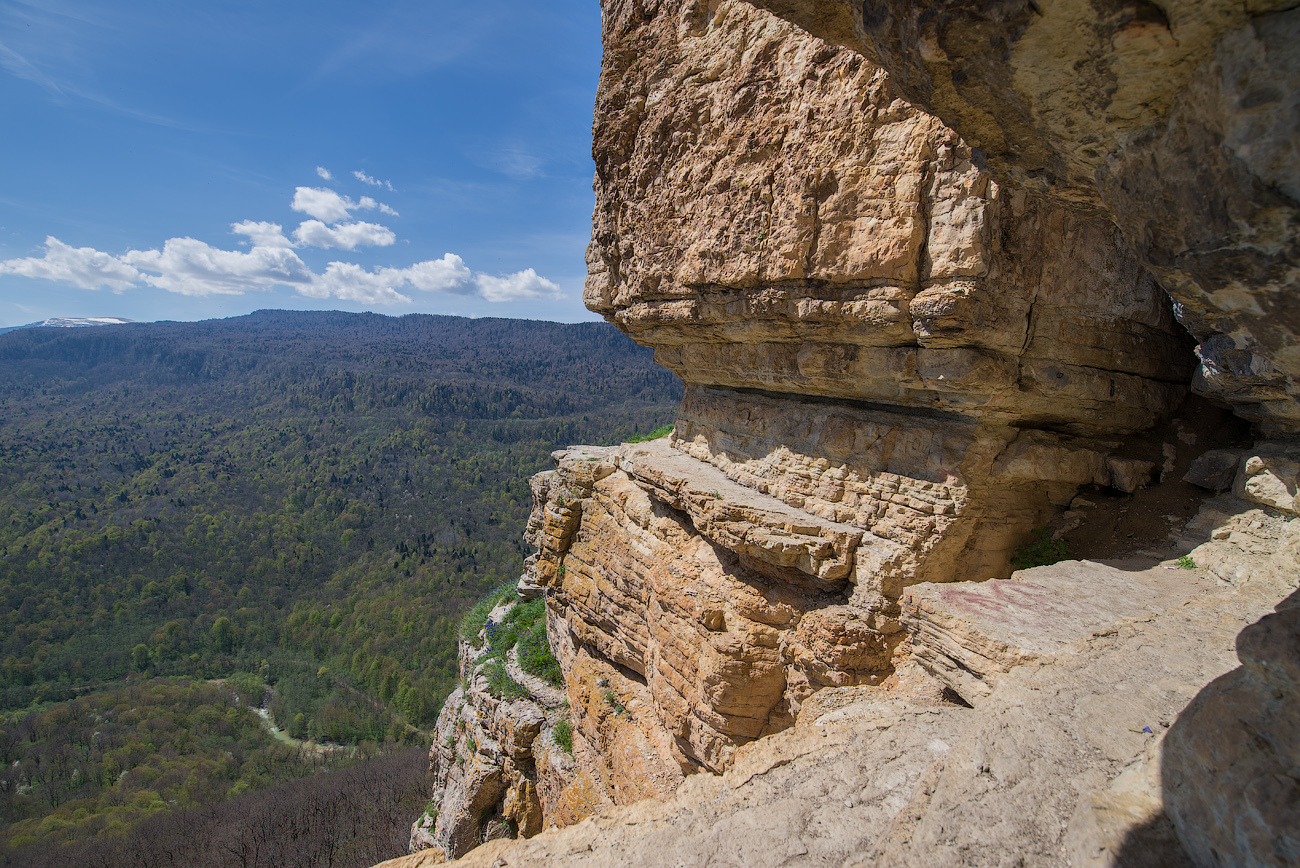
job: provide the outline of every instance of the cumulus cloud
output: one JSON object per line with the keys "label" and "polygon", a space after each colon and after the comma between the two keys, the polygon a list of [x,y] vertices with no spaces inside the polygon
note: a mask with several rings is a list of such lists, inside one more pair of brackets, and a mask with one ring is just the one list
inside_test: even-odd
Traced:
{"label": "cumulus cloud", "polygon": [[400,270],[405,281],[415,288],[429,292],[455,292],[461,294],[469,292],[472,285],[470,268],[466,267],[461,257],[447,252],[441,259],[424,261]]}
{"label": "cumulus cloud", "polygon": [[281,247],[288,248],[293,246],[292,242],[284,236],[282,228],[279,224],[267,222],[244,221],[231,225],[232,233],[247,236],[254,247]]}
{"label": "cumulus cloud", "polygon": [[316,277],[310,289],[302,294],[320,298],[333,297],[368,304],[383,304],[410,303],[412,299],[396,291],[395,287],[401,285],[402,281],[394,276],[391,269],[381,269],[377,272],[371,272],[354,263],[332,262],[327,265],[325,273]]}
{"label": "cumulus cloud", "polygon": [[356,169],[353,173],[354,177],[366,184],[379,187],[383,187],[391,191],[395,191],[390,181],[376,179],[368,175],[364,172]]}
{"label": "cumulus cloud", "polygon": [[502,302],[526,299],[559,299],[565,297],[558,285],[537,274],[534,269],[529,268],[502,278],[479,273],[475,279],[480,293],[485,300],[492,302]]}
{"label": "cumulus cloud", "polygon": [[323,273],[317,273],[301,259],[296,249],[306,247],[353,249],[363,246],[390,246],[396,242],[395,232],[380,224],[351,220],[352,211],[373,210],[395,215],[396,211],[368,196],[355,201],[326,188],[297,187],[290,207],[313,218],[300,223],[289,238],[280,223],[247,220],[231,224],[231,231],[248,250],[226,250],[190,237],[170,238],[159,249],[131,250],[118,256],[87,247],[75,248],[51,236],[46,239],[44,256],[0,261],[0,273],[69,283],[86,290],[107,287],[117,292],[144,285],[190,296],[241,294],[284,286],[312,298],[334,298],[366,304],[412,303],[403,290],[479,296],[490,302],[563,298],[559,287],[530,268],[501,278],[472,272],[459,255],[450,253],[405,267],[366,268],[356,264],[336,261],[328,263]]}
{"label": "cumulus cloud", "polygon": [[132,266],[109,254],[88,247],[74,248],[49,235],[45,241],[46,250],[43,257],[14,259],[0,262],[0,274],[7,273],[33,278],[65,282],[83,289],[95,289],[107,287],[120,292],[132,286],[141,279],[140,273]]}
{"label": "cumulus cloud", "polygon": [[291,205],[292,209],[327,223],[339,223],[348,219],[351,211],[360,210],[379,210],[383,213],[399,217],[397,212],[389,206],[367,196],[355,201],[328,188],[297,187]]}
{"label": "cumulus cloud", "polygon": [[317,165],[316,170],[317,175],[324,180],[329,181],[333,180],[333,175],[325,168]]}
{"label": "cumulus cloud", "polygon": [[291,205],[292,209],[328,223],[336,223],[348,219],[349,210],[359,208],[358,204],[328,188],[297,187]]}
{"label": "cumulus cloud", "polygon": [[324,248],[334,247],[348,250],[352,250],[359,246],[389,246],[395,243],[396,235],[387,227],[375,223],[360,222],[338,225],[331,227],[317,220],[311,220],[302,222],[293,235],[298,244]]}
{"label": "cumulus cloud", "polygon": [[120,259],[143,272],[157,272],[142,275],[145,283],[168,291],[186,295],[240,294],[252,290],[266,290],[276,285],[304,286],[311,283],[314,275],[293,250],[286,247],[255,247],[247,252],[221,250],[196,239],[185,237],[166,240],[162,250],[128,251]]}

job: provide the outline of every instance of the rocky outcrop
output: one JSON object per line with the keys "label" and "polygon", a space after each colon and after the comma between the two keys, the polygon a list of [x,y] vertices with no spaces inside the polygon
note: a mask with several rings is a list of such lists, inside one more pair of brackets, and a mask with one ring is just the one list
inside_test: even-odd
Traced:
{"label": "rocky outcrop", "polygon": [[[900,596],[909,584],[1006,577],[1011,553],[1088,483],[1130,491],[1146,482],[1155,463],[1124,438],[1168,414],[1185,396],[1194,361],[1168,300],[1107,224],[1034,193],[1008,191],[976,163],[971,147],[935,118],[898,99],[887,76],[855,53],[813,38],[743,2],[608,3],[594,145],[597,198],[585,301],[643,344],[687,383],[672,438],[610,451],[577,448],[559,456],[557,473],[537,481],[530,539],[539,549],[524,586],[546,590],[558,655],[565,666],[577,731],[596,746],[611,703],[637,712],[626,716],[644,742],[674,762],[656,781],[702,769],[721,771],[745,742],[791,725],[805,698],[824,687],[878,683],[889,674],[900,638]],[[612,773],[600,779],[610,801],[628,786]]]}
{"label": "rocky outcrop", "polygon": [[754,389],[940,411],[976,420],[1095,433],[1142,429],[1179,402],[1193,362],[1163,294],[1107,224],[1021,190],[1007,190],[976,164],[969,145],[935,118],[896,98],[890,78],[857,54],[811,38],[742,2],[609,3],[605,21],[605,62],[598,97],[594,147],[597,198],[585,301],[638,341],[655,347],[657,359],[691,385]]}
{"label": "rocky outcrop", "polygon": [[[465,864],[688,863],[922,865],[1021,863],[1182,864],[1179,840],[1204,865],[1226,853],[1287,853],[1294,779],[1287,611],[1244,634],[1238,673],[1229,640],[1295,590],[1299,463],[1291,446],[1222,437],[1193,464],[1191,429],[1152,438],[1194,388],[1227,401],[1268,434],[1300,433],[1294,373],[1295,192],[1288,187],[1294,146],[1258,109],[1292,101],[1291,14],[1225,4],[1022,3],[762,0],[789,22],[738,0],[604,0],[605,53],[595,120],[596,202],[585,303],[645,345],[687,385],[672,435],[651,442],[558,451],[555,470],[535,476],[522,598],[542,599],[567,701],[501,703],[477,688],[472,666],[434,758],[445,782],[429,858],[461,853],[494,817],[514,817],[516,833],[576,825],[472,852]],[[1011,554],[1049,523],[1062,532],[1088,521],[1080,486],[1126,494],[1181,476],[1216,494],[1177,540],[1183,561],[1059,564],[1012,574]],[[573,762],[550,765],[537,755],[561,717],[572,727]],[[1267,747],[1220,751],[1217,740],[1250,731]],[[1222,732],[1212,722],[1242,696],[1250,709]],[[1240,818],[1207,785],[1207,768],[1227,782]],[[476,732],[473,751],[457,740],[456,720]]]}
{"label": "rocky outcrop", "polygon": [[[795,726],[738,748],[726,773],[692,775],[668,798],[612,808],[575,826],[545,832],[527,841],[497,842],[473,851],[457,864],[468,866],[739,865],[962,866],[970,864],[1187,866],[1161,795],[1195,768],[1213,768],[1223,782],[1222,799],[1240,798],[1263,823],[1228,829],[1203,820],[1224,816],[1214,805],[1186,804],[1184,823],[1193,825],[1220,854],[1245,852],[1223,842],[1235,834],[1260,841],[1255,861],[1238,857],[1232,864],[1285,864],[1293,858],[1287,836],[1259,835],[1258,828],[1293,830],[1286,764],[1293,761],[1292,692],[1277,692],[1290,671],[1272,664],[1293,641],[1288,605],[1270,613],[1294,588],[1300,565],[1300,520],[1265,511],[1248,517],[1227,501],[1216,501],[1185,531],[1202,542],[1190,554],[1213,568],[1162,564],[1168,580],[1188,579],[1192,596],[1149,596],[1114,605],[1097,628],[1002,674],[973,709],[943,701],[936,690],[925,691],[905,666],[880,685],[830,688],[807,700]],[[1019,573],[1012,578],[1047,586],[1095,584],[1099,595],[1134,580],[1124,568],[1068,563]],[[1276,725],[1260,732],[1279,751],[1266,766],[1237,762],[1260,754],[1246,748],[1255,738],[1238,731],[1241,691],[1262,690]],[[389,864],[393,868],[422,868],[428,861],[412,856]],[[1239,633],[1240,670],[1232,646]]]}
{"label": "rocky outcrop", "polygon": [[[430,752],[430,770],[436,782],[427,810],[412,826],[410,850],[427,852],[428,859],[455,859],[488,839],[535,835],[542,829],[544,813],[562,817],[564,795],[578,774],[573,757],[555,741],[555,727],[567,719],[562,693],[519,668],[516,651],[493,655],[487,634],[490,626],[459,646],[461,684],[446,700],[435,727],[435,740]],[[509,597],[490,611],[487,624],[499,624],[518,602]],[[518,695],[506,696],[490,677],[490,666],[499,667]]]}
{"label": "rocky outcrop", "polygon": [[[1193,387],[1232,402],[1237,411],[1273,434],[1300,431],[1297,279],[1300,261],[1300,137],[1293,121],[1300,92],[1300,13],[1289,0],[1160,0],[1064,0],[1045,4],[1027,0],[944,0],[925,4],[886,0],[754,0],[820,37],[852,47],[888,70],[901,95],[939,117],[982,153],[998,182],[1113,219],[1131,248],[1178,302],[1178,316],[1199,342],[1200,371]],[[870,118],[875,108],[863,105],[860,114]]]}

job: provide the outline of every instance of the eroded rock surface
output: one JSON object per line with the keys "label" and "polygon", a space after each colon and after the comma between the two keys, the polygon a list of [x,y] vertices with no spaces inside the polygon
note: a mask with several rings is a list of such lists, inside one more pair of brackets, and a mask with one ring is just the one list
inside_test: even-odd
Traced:
{"label": "eroded rock surface", "polygon": [[[739,748],[724,775],[691,775],[671,798],[609,809],[582,823],[519,842],[496,842],[472,852],[457,864],[546,866],[634,864],[925,866],[1000,865],[1188,865],[1163,809],[1162,794],[1184,769],[1203,767],[1203,758],[1181,759],[1188,750],[1210,749],[1224,762],[1225,798],[1237,792],[1272,824],[1287,820],[1286,782],[1290,694],[1272,700],[1277,727],[1266,731],[1279,749],[1271,765],[1231,767],[1246,738],[1219,739],[1215,727],[1234,725],[1235,714],[1215,714],[1213,703],[1231,703],[1240,675],[1234,641],[1256,690],[1292,676],[1272,663],[1292,640],[1291,607],[1269,614],[1294,590],[1300,563],[1300,519],[1223,519],[1222,501],[1208,508],[1201,524],[1212,537],[1191,552],[1193,558],[1217,565],[1216,571],[1168,569],[1170,579],[1186,578],[1191,595],[1167,597],[1167,609],[1150,598],[1080,638],[1005,673],[974,709],[941,702],[932,690],[895,691],[892,683],[826,690],[809,701],[796,726]],[[1286,864],[1287,852],[1261,848],[1257,864]],[[1112,576],[1092,581],[1130,582],[1117,567],[1091,566]],[[1213,814],[1213,807],[1188,805],[1188,823]],[[394,868],[417,868],[429,862],[412,856],[389,864]],[[1059,567],[1064,583],[1077,582],[1077,563]],[[1050,585],[1054,566],[1031,572],[1032,579]],[[1262,837],[1265,847],[1279,846],[1272,836]]]}
{"label": "eroded rock surface", "polygon": [[1090,432],[1143,428],[1180,399],[1192,363],[1166,298],[1107,223],[1056,205],[1033,193],[1007,191],[973,162],[970,146],[935,118],[896,98],[888,76],[856,53],[813,39],[741,2],[677,2],[607,3],[604,62],[597,103],[594,147],[597,199],[585,300],[635,339],[656,348],[656,359],[690,383],[862,400]]}
{"label": "eroded rock surface", "polygon": [[[687,383],[673,435],[655,442],[556,452],[557,470],[535,476],[522,598],[546,600],[548,636],[564,673],[574,759],[554,765],[536,752],[560,717],[556,698],[532,711],[470,692],[460,718],[486,738],[445,765],[450,814],[433,824],[429,861],[462,850],[486,815],[517,818],[518,832],[563,825],[522,842],[494,842],[468,854],[464,864],[736,864],[937,865],[1184,864],[1179,839],[1201,863],[1235,833],[1250,852],[1292,852],[1273,831],[1289,821],[1294,745],[1285,735],[1295,709],[1275,695],[1294,658],[1280,654],[1292,622],[1281,614],[1247,636],[1238,673],[1231,638],[1295,590],[1299,462],[1288,444],[1215,450],[1187,472],[1189,481],[1219,494],[1184,531],[1190,561],[1142,568],[1075,562],[1011,576],[1010,554],[1092,484],[1130,493],[1174,471],[1179,448],[1143,440],[1193,389],[1221,397],[1267,432],[1297,433],[1295,132],[1268,118],[1295,101],[1295,15],[1264,3],[937,2],[762,0],[813,35],[740,0],[604,0],[605,53],[594,127],[596,205],[585,299]],[[1205,721],[1240,696],[1263,712],[1241,722],[1273,746],[1247,761],[1220,751]],[[1244,825],[1201,819],[1225,811],[1194,770],[1216,767],[1250,816]],[[900,674],[920,665],[927,687],[900,695]]]}
{"label": "eroded rock surface", "polygon": [[1300,137],[1295,121],[1300,82],[1300,13],[1289,0],[1161,0],[1062,0],[1045,4],[1026,0],[944,0],[926,4],[886,0],[754,0],[817,35],[855,48],[888,70],[903,96],[939,117],[985,155],[997,181],[1114,218],[1128,244],[1178,301],[1180,318],[1200,343],[1197,389],[1232,401],[1238,412],[1276,434],[1299,431],[1300,307],[1296,302],[1300,257]]}

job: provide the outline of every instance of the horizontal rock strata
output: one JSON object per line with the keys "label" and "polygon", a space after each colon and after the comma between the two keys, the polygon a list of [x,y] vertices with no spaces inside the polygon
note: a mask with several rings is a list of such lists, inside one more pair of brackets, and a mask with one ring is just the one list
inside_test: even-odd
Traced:
{"label": "horizontal rock strata", "polygon": [[891,673],[900,639],[900,596],[908,585],[1006,577],[1011,553],[1088,483],[1130,491],[1146,482],[1154,465],[1124,455],[1124,437],[1169,413],[1185,394],[1194,361],[1167,299],[1106,223],[995,182],[960,136],[896,96],[887,76],[855,53],[818,40],[744,3],[608,1],[604,12],[605,52],[594,134],[597,199],[585,300],[682,376],[688,388],[671,439],[608,450],[582,447],[557,455],[558,470],[535,479],[528,539],[535,547],[520,592],[546,597],[552,642],[565,673],[575,737],[594,759],[586,766],[603,805],[672,789],[683,773],[726,770],[745,743],[791,726],[806,698],[828,687],[878,684]]}
{"label": "horizontal rock strata", "polygon": [[[1234,584],[1210,582],[1208,589],[1165,607],[1150,600],[1140,615],[1120,618],[1003,675],[975,708],[965,708],[881,686],[837,688],[818,694],[794,727],[738,749],[726,773],[691,775],[667,801],[652,800],[606,810],[573,827],[549,831],[527,841],[495,842],[472,852],[456,864],[554,866],[719,864],[740,865],[954,866],[1000,864],[1011,858],[1029,865],[1189,865],[1162,810],[1161,789],[1201,765],[1197,752],[1222,744],[1225,763],[1238,756],[1245,737],[1219,738],[1221,728],[1237,726],[1237,714],[1214,712],[1238,696],[1294,674],[1270,663],[1290,640],[1294,606],[1286,603],[1300,571],[1300,519],[1275,516],[1271,527],[1250,527],[1257,518],[1233,522],[1229,533],[1193,549],[1193,558],[1220,565],[1222,575],[1249,576]],[[1224,765],[1225,797],[1241,797],[1272,822],[1288,819],[1291,802],[1277,798],[1275,766],[1243,766],[1236,774]],[[1294,744],[1283,735],[1294,705],[1285,693],[1269,707],[1277,727],[1264,730],[1282,760]],[[1212,843],[1214,806],[1187,803],[1185,822],[1199,823]],[[419,868],[431,862],[414,855],[386,864],[388,868]],[[1206,575],[1180,569],[1167,572],[1204,589]],[[1130,582],[1123,570],[1096,564],[1092,569],[1112,573],[1104,582]],[[1208,533],[1220,525],[1212,506],[1201,524]],[[1257,864],[1286,863],[1272,851],[1263,849]],[[1031,572],[1036,581],[1051,584],[1053,566]],[[1271,541],[1270,552],[1261,554],[1252,534]]]}
{"label": "horizontal rock strata", "polygon": [[[945,0],[922,4],[888,0],[754,0],[761,6],[836,44],[848,45],[888,70],[904,97],[939,117],[982,152],[999,183],[1115,219],[1126,243],[1177,300],[1179,317],[1199,342],[1200,367],[1194,388],[1232,402],[1237,412],[1277,435],[1300,432],[1300,307],[1295,302],[1300,272],[1300,141],[1293,122],[1300,91],[1300,12],[1287,0],[1163,0],[1159,3],[1004,0]],[[878,109],[865,103],[855,113],[873,119]]]}

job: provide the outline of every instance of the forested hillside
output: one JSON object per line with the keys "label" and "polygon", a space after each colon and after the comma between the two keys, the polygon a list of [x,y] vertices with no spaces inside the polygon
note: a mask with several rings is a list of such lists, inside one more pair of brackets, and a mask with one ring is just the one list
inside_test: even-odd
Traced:
{"label": "forested hillside", "polygon": [[[15,331],[0,338],[0,712],[9,769],[0,787],[6,824],[64,809],[85,774],[36,782],[20,772],[40,743],[32,716],[82,696],[82,712],[102,716],[97,692],[160,676],[211,680],[232,676],[272,687],[270,709],[292,737],[343,743],[418,741],[455,677],[455,629],[461,613],[489,589],[521,573],[522,531],[531,504],[527,478],[550,464],[549,451],[574,442],[612,443],[669,421],[681,390],[677,380],[652,364],[648,353],[607,325],[333,313],[262,312],[231,320]],[[232,779],[204,790],[209,796],[242,779],[236,770]]]}

